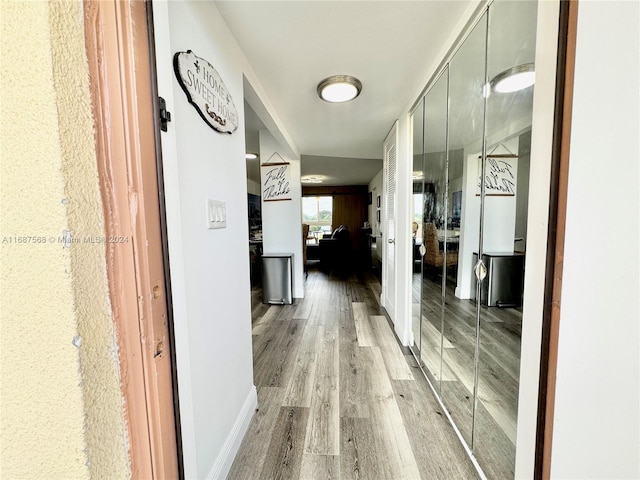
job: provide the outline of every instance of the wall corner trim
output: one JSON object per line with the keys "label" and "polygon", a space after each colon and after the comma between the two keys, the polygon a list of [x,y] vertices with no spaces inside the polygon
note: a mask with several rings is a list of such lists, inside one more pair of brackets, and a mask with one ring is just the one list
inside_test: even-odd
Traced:
{"label": "wall corner trim", "polygon": [[212,467],[206,478],[212,480],[226,478],[230,470],[241,443],[249,427],[250,422],[254,416],[258,403],[256,387],[252,385],[248,395],[225,442]]}

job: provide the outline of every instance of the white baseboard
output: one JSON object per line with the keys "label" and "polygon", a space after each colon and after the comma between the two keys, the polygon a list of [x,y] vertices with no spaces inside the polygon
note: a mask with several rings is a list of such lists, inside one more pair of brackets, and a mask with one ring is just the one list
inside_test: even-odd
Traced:
{"label": "white baseboard", "polygon": [[251,420],[257,408],[257,389],[253,385],[240,411],[231,431],[224,444],[212,468],[206,478],[212,480],[222,480],[226,478],[232,465],[241,443],[248,429]]}

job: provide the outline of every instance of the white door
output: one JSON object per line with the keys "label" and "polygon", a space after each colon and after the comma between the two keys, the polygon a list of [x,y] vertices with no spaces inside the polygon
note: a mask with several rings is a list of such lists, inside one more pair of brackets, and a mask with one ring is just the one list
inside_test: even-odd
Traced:
{"label": "white door", "polygon": [[383,265],[382,292],[382,303],[394,323],[396,318],[396,294],[395,243],[396,221],[395,207],[396,203],[397,157],[397,120],[383,144],[383,173],[384,203],[382,224],[383,228]]}

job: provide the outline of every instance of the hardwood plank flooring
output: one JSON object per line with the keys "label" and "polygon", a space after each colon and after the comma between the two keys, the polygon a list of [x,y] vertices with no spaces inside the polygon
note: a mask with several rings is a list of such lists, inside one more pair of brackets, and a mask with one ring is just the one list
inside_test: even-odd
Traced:
{"label": "hardwood plank flooring", "polygon": [[286,479],[299,478],[302,462],[304,438],[308,419],[309,409],[297,407],[281,407],[272,435],[259,478],[266,479]]}
{"label": "hardwood plank flooring", "polygon": [[292,374],[292,378],[298,380],[289,382],[282,406],[291,406],[310,407],[316,381],[317,361],[318,353],[324,334],[324,327],[320,326],[313,326],[309,325],[304,328],[301,343]]}
{"label": "hardwood plank flooring", "polygon": [[370,403],[372,423],[378,427],[374,429],[374,439],[377,450],[385,460],[383,463],[382,478],[403,479],[419,479],[420,476],[411,445],[409,441],[404,422],[400,412],[382,356],[378,347],[371,347],[373,352],[373,361],[369,370],[371,389]]}
{"label": "hardwood plank flooring", "polygon": [[286,387],[291,379],[291,375],[301,339],[304,324],[299,320],[291,320],[287,322],[273,322],[273,329],[263,335],[254,335],[254,381],[256,386],[272,386]]}
{"label": "hardwood plank flooring", "polygon": [[339,455],[339,423],[338,356],[339,352],[337,338],[325,338],[318,353],[316,378],[313,395],[311,400],[310,415],[306,431],[305,444],[305,453],[328,455]]}
{"label": "hardwood plank flooring", "polygon": [[295,319],[308,319],[311,312],[311,307],[312,309],[313,302],[312,298],[306,298],[302,299],[298,305],[293,317]]}
{"label": "hardwood plank flooring", "polygon": [[340,457],[336,455],[324,455],[304,454],[301,469],[300,478],[306,480],[325,480],[340,479]]}
{"label": "hardwood plank flooring", "polygon": [[374,315],[370,317],[370,324],[374,333],[378,347],[379,347],[390,378],[396,380],[413,380],[413,374],[398,345],[396,338],[385,316]]}
{"label": "hardwood plank flooring", "polygon": [[343,417],[341,420],[341,443],[340,466],[341,479],[376,480],[380,479],[380,477],[385,459],[381,457],[375,449],[374,428],[370,419],[364,418]]}
{"label": "hardwood plank flooring", "polygon": [[367,367],[372,361],[372,354],[370,349],[359,347],[354,333],[350,335],[346,332],[340,336],[340,394],[339,398],[340,402],[340,417],[363,418],[368,418],[370,414],[369,410],[368,397],[370,389],[366,373]]}
{"label": "hardwood plank flooring", "polygon": [[362,303],[352,303],[353,315],[356,328],[356,334],[358,341],[358,345],[362,347],[370,347],[377,344],[372,331],[372,327],[367,314],[366,304]]}
{"label": "hardwood plank flooring", "polygon": [[264,333],[267,331],[270,324],[277,315],[279,311],[275,308],[268,308],[264,313],[253,322],[252,335],[259,335]]}
{"label": "hardwood plank flooring", "polygon": [[258,388],[258,408],[227,478],[240,480],[257,479],[369,479],[373,480],[402,479],[474,479],[478,476],[451,426],[439,410],[438,404],[412,356],[404,354],[379,303],[380,284],[373,276],[337,278],[311,268],[305,283],[305,298],[294,305],[260,307],[255,302],[260,296],[252,293],[254,370],[254,382]]}
{"label": "hardwood plank flooring", "polygon": [[244,442],[234,462],[233,478],[242,479],[258,478],[260,471],[255,467],[264,465],[274,430],[281,408],[284,389],[277,387],[258,387],[258,406],[245,437],[251,442]]}

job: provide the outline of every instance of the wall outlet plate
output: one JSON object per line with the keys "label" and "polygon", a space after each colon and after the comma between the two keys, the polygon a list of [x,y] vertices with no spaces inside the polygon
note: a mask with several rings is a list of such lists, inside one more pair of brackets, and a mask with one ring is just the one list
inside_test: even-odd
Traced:
{"label": "wall outlet plate", "polygon": [[224,202],[211,199],[207,199],[206,202],[207,228],[212,229],[226,228],[226,203]]}

